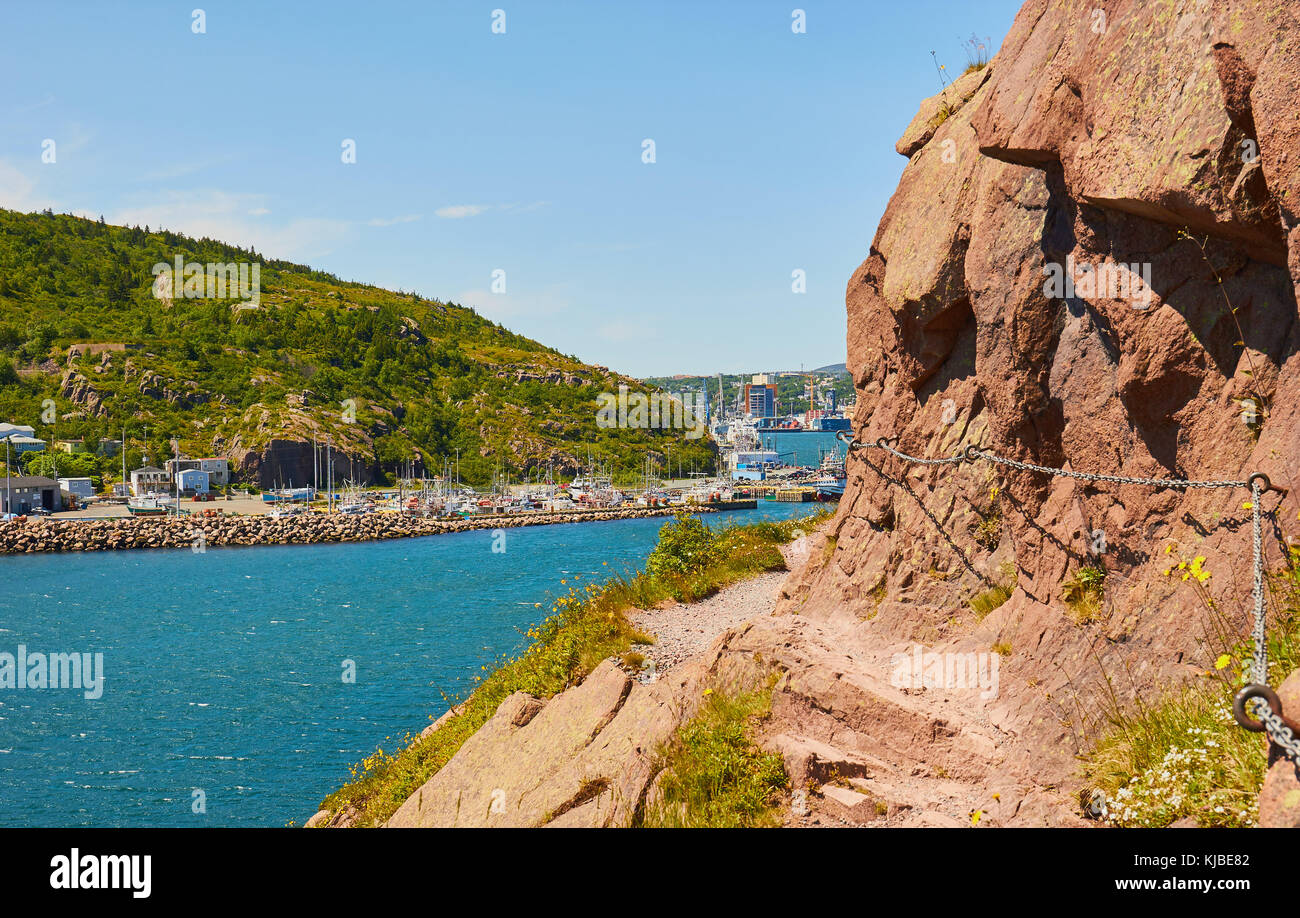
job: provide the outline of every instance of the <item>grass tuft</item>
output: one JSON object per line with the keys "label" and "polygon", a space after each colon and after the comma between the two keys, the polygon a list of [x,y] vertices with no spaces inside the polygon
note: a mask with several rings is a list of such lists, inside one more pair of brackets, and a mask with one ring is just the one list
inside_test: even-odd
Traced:
{"label": "grass tuft", "polygon": [[776,807],[788,783],[781,756],[756,749],[751,738],[752,728],[770,714],[771,686],[764,690],[731,696],[711,694],[693,719],[681,726],[674,737],[660,752],[660,763],[664,770],[659,782],[661,797],[645,811],[638,824],[645,827],[736,828],[776,826]]}
{"label": "grass tuft", "polygon": [[999,582],[968,600],[968,604],[978,620],[983,620],[986,616],[1006,602],[1015,591],[1017,584],[1016,570],[1014,564],[1009,562],[1002,564],[999,571],[1001,578]]}
{"label": "grass tuft", "polygon": [[1076,623],[1082,624],[1095,619],[1101,610],[1104,596],[1104,584],[1107,570],[1098,563],[1082,565],[1063,585],[1062,597]]}

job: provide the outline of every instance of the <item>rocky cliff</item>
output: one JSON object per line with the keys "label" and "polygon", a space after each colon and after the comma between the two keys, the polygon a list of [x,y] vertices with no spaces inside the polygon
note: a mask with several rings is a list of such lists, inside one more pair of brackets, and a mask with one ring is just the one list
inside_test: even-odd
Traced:
{"label": "rocky cliff", "polygon": [[[607,664],[547,703],[518,694],[396,813],[390,825],[623,825],[656,793],[655,750],[709,690],[772,684],[771,712],[755,740],[783,756],[790,781],[785,824],[972,825],[1083,825],[1077,761],[1116,706],[1153,697],[1207,671],[1221,642],[1248,633],[1251,584],[1250,510],[1244,488],[1175,490],[1074,479],[977,460],[931,465],[908,462],[872,444],[883,437],[914,458],[947,459],[969,446],[1033,465],[1135,477],[1239,480],[1261,470],[1291,494],[1265,493],[1267,562],[1280,566],[1296,519],[1300,327],[1296,322],[1300,259],[1296,164],[1300,153],[1300,19],[1285,4],[1199,0],[1030,0],[994,60],[924,102],[896,148],[910,159],[866,258],[847,284],[848,354],[859,398],[849,484],[834,521],[797,552],[805,559],[747,625],[716,632],[709,649],[643,686]],[[1277,772],[1263,796],[1294,801],[1290,773]],[[320,813],[311,824],[347,824],[347,814]]]}
{"label": "rocky cliff", "polygon": [[[927,101],[897,147],[909,161],[867,256],[847,284],[848,353],[858,395],[855,433],[862,442],[897,436],[897,449],[916,457],[946,457],[971,444],[1008,458],[1074,470],[1156,478],[1239,479],[1261,470],[1293,493],[1264,495],[1265,511],[1277,511],[1265,547],[1271,565],[1280,564],[1296,517],[1295,490],[1300,440],[1300,331],[1296,322],[1300,253],[1300,8],[1273,0],[1029,0],[992,63]],[[1245,490],[1168,490],[1083,482],[981,462],[920,466],[870,446],[853,453],[848,489],[829,533],[835,548],[788,585],[781,610],[840,627],[865,645],[1002,652],[1001,692],[986,710],[990,723],[1025,744],[1019,774],[1041,785],[1070,779],[1073,759],[1112,702],[1154,693],[1208,668],[1206,607],[1190,584],[1165,573],[1172,562],[1203,555],[1207,589],[1231,627],[1246,631],[1250,605],[1250,527]],[[1063,601],[1063,587],[1083,566],[1106,571],[1100,603],[1082,615]],[[998,581],[1016,580],[1010,599],[980,620],[963,602]]]}

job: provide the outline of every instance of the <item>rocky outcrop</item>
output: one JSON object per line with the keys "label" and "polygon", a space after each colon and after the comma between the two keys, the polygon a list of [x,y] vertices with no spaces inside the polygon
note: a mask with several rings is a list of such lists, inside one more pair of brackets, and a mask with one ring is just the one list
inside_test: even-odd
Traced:
{"label": "rocky outcrop", "polygon": [[593,382],[591,378],[569,371],[541,366],[522,366],[509,365],[501,368],[495,373],[496,378],[509,380],[516,383],[531,382],[552,385],[562,385],[574,387],[583,386]]}
{"label": "rocky outcrop", "polygon": [[58,394],[62,398],[77,406],[82,415],[97,418],[107,416],[103,394],[94,388],[86,377],[74,370],[67,370],[63,376]]}
{"label": "rocky outcrop", "polygon": [[[965,78],[966,100],[935,125],[930,99],[898,148],[911,156],[866,258],[847,284],[848,352],[858,396],[855,434],[868,444],[889,436],[914,457],[943,457],[972,444],[1009,458],[1054,467],[1155,478],[1242,479],[1258,469],[1294,491],[1300,452],[1300,345],[1296,293],[1300,278],[1300,120],[1300,24],[1294,4],[1197,0],[1163,3],[1030,0],[982,79]],[[1188,677],[1209,666],[1206,605],[1189,585],[1164,573],[1170,564],[1204,555],[1209,593],[1234,628],[1246,632],[1250,581],[1249,515],[1243,490],[1178,491],[1082,482],[980,462],[920,467],[867,447],[850,459],[850,483],[830,532],[834,547],[790,583],[781,610],[836,626],[880,648],[918,642],[938,651],[1004,651],[1000,694],[984,712],[991,724],[1023,739],[1030,776],[1044,785],[1074,780],[1074,757],[1103,718],[1112,688],[1123,700]],[[1062,600],[1063,585],[1081,566],[1100,564],[1107,570],[1100,610],[1081,623]],[[1012,597],[981,620],[964,601],[1013,576]],[[1295,512],[1291,497],[1266,543],[1270,566],[1282,563]],[[1273,513],[1281,496],[1269,492],[1263,506]]]}
{"label": "rocky outcrop", "polygon": [[654,756],[657,746],[667,740],[677,725],[677,707],[668,681],[647,686],[637,684],[611,661],[604,662],[577,687],[544,702],[520,692],[509,697],[486,724],[462,746],[455,756],[400,807],[387,824],[393,827],[449,826],[601,826],[626,824],[641,803],[655,773]]}

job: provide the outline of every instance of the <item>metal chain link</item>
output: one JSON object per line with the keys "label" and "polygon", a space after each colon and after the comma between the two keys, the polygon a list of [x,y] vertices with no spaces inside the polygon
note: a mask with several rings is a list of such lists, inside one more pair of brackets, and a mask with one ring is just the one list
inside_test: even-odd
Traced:
{"label": "metal chain link", "polygon": [[982,458],[1017,469],[1051,474],[1086,481],[1100,481],[1118,484],[1134,484],[1160,488],[1189,489],[1202,488],[1247,487],[1248,482],[1239,480],[1204,480],[1162,479],[1122,476],[1082,472],[1057,468],[1052,468],[1005,458],[971,447],[968,451],[975,457]]}
{"label": "metal chain link", "polygon": [[1300,740],[1287,725],[1281,716],[1277,714],[1266,704],[1262,702],[1256,705],[1256,715],[1258,719],[1265,727],[1270,740],[1285,752],[1288,757],[1300,767]]}
{"label": "metal chain link", "polygon": [[[1146,478],[1082,472],[1033,464],[1005,458],[970,445],[951,457],[928,459],[912,456],[894,448],[882,437],[872,444],[838,434],[837,439],[847,443],[850,452],[871,445],[907,462],[928,466],[953,464],[984,459],[1016,469],[1087,481],[1142,485],[1157,488],[1189,489],[1248,488],[1251,494],[1253,557],[1253,658],[1250,672],[1255,686],[1268,686],[1266,620],[1261,498],[1264,490],[1274,489],[1266,476],[1257,473],[1246,480],[1199,480]],[[1254,703],[1254,715],[1273,743],[1281,749],[1300,767],[1300,740],[1282,717],[1261,698],[1250,698],[1241,707]],[[1268,486],[1262,488],[1258,478],[1263,478]]]}
{"label": "metal chain link", "polygon": [[1267,649],[1265,623],[1265,604],[1263,588],[1263,567],[1261,493],[1258,482],[1252,480],[1250,484],[1252,501],[1253,592],[1254,606],[1254,658],[1253,677],[1256,684],[1267,685]]}

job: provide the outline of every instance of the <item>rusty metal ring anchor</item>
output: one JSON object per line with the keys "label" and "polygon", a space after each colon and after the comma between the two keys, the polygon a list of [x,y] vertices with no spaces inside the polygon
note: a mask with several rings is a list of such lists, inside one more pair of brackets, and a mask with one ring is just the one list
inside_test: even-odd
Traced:
{"label": "rusty metal ring anchor", "polygon": [[1249,476],[1247,482],[1248,487],[1254,487],[1257,478],[1263,481],[1260,488],[1261,494],[1271,491],[1275,491],[1283,496],[1287,494],[1287,489],[1273,485],[1268,475],[1262,472],[1256,472]]}
{"label": "rusty metal ring anchor", "polygon": [[978,448],[973,445],[968,445],[962,452],[963,458],[967,461],[975,461],[983,457]]}
{"label": "rusty metal ring anchor", "polygon": [[862,448],[865,444],[855,438],[851,431],[840,431],[836,433],[836,439],[847,444],[847,452],[851,452]]}
{"label": "rusty metal ring anchor", "polygon": [[892,437],[879,437],[875,443],[877,448],[888,449],[897,445],[900,438],[896,436]]}
{"label": "rusty metal ring anchor", "polygon": [[1256,684],[1249,684],[1240,690],[1233,699],[1233,715],[1240,726],[1251,732],[1263,732],[1267,729],[1263,723],[1250,717],[1246,710],[1246,704],[1251,700],[1257,698],[1263,698],[1278,717],[1282,717],[1282,706],[1281,701],[1275,692],[1266,685]]}

